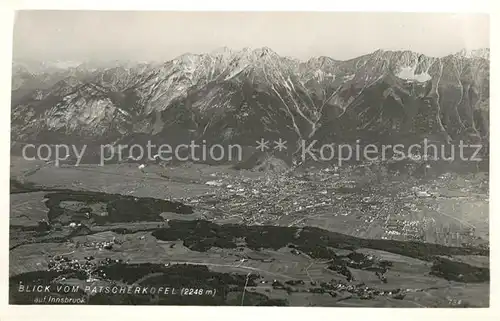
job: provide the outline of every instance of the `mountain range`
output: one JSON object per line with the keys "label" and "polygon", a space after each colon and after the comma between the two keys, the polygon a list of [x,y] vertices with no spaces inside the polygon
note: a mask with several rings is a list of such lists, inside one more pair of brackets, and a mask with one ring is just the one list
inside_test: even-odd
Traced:
{"label": "mountain range", "polygon": [[304,61],[278,55],[268,47],[254,49],[232,50],[224,47],[205,54],[186,54],[162,63],[116,62],[111,65],[99,63],[59,63],[31,64],[13,61],[11,120],[12,142],[68,143],[98,143],[139,142],[148,139],[165,143],[194,139],[220,143],[236,143],[252,145],[261,138],[274,139],[279,137],[294,143],[302,139],[329,142],[352,142],[359,139],[372,142],[417,141],[427,138],[448,143],[460,140],[487,143],[489,139],[489,49],[463,51],[443,57],[432,57],[409,51],[378,51],[349,60],[342,61],[323,56]]}

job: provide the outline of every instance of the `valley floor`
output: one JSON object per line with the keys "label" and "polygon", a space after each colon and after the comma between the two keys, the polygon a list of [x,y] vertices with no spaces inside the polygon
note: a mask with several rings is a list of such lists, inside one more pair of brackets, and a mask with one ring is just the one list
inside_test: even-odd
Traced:
{"label": "valley floor", "polygon": [[[53,167],[12,157],[11,163],[10,266],[10,304],[45,303],[47,296],[83,298],[88,304],[164,304],[411,307],[484,307],[489,305],[489,246],[488,175],[484,173],[462,174],[445,173],[424,180],[410,177],[381,176],[358,165],[339,169],[321,168],[276,173],[235,170],[229,167],[188,164],[172,167],[149,165],[141,172],[136,164],[92,165]],[[98,293],[95,288],[109,289],[113,287],[172,288],[169,294],[128,294]],[[47,293],[22,292],[31,285],[53,285]],[[57,285],[74,285],[75,293],[65,293]]]}

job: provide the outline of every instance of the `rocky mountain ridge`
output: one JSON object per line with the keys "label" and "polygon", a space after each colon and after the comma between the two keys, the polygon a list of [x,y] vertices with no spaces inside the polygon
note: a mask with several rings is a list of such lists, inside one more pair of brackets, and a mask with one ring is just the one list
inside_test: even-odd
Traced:
{"label": "rocky mountain ridge", "polygon": [[301,139],[334,142],[347,142],[362,138],[380,142],[408,137],[411,141],[426,137],[448,142],[461,139],[485,142],[489,141],[489,49],[462,52],[438,58],[409,51],[387,51],[381,50],[343,62],[325,56],[303,61],[280,56],[268,47],[236,51],[224,47],[206,54],[185,54],[164,63],[118,63],[108,68],[96,67],[86,64],[64,68],[52,68],[34,72],[25,65],[13,63],[12,107],[12,141],[63,142],[104,142],[131,141],[146,137],[165,141],[176,137],[253,145],[261,137],[272,139],[278,137],[294,142]]}

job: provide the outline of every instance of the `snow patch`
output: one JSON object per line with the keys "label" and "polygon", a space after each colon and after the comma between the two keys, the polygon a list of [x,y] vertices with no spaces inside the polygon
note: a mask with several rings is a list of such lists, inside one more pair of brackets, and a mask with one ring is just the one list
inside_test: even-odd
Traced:
{"label": "snow patch", "polygon": [[331,74],[332,73],[327,73],[320,69],[319,69],[314,72],[314,77],[320,80],[320,81],[324,81],[327,78],[332,78],[332,81],[335,80],[335,75]]}
{"label": "snow patch", "polygon": [[416,66],[416,65],[412,67],[403,67],[397,75],[399,78],[407,80],[414,80],[420,82],[425,82],[431,79],[432,77],[426,72],[418,74],[415,74]]}
{"label": "snow patch", "polygon": [[345,75],[343,78],[343,79],[346,83],[346,81],[351,81],[353,78],[354,80],[355,74],[348,74],[350,75]]}

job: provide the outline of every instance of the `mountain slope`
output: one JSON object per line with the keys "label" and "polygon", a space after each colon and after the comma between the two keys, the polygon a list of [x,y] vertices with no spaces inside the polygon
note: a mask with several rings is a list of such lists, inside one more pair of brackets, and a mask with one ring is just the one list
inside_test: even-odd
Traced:
{"label": "mountain slope", "polygon": [[340,61],[325,57],[314,58],[304,62],[280,56],[268,48],[233,50],[223,48],[206,54],[186,54],[162,64],[125,64],[108,68],[90,68],[84,65],[65,69],[33,71],[23,65],[14,65],[13,72],[12,112],[12,141],[69,142],[114,142],[138,135],[163,139],[188,133],[190,138],[207,139],[216,142],[234,142],[253,145],[261,137],[272,138],[281,137],[290,141],[319,139],[330,142],[351,141],[361,137],[367,137],[375,141],[383,141],[388,137],[439,137],[444,141],[460,140],[487,141],[489,122],[489,50],[459,53],[440,58],[431,57],[408,51],[379,51],[346,61]]}

